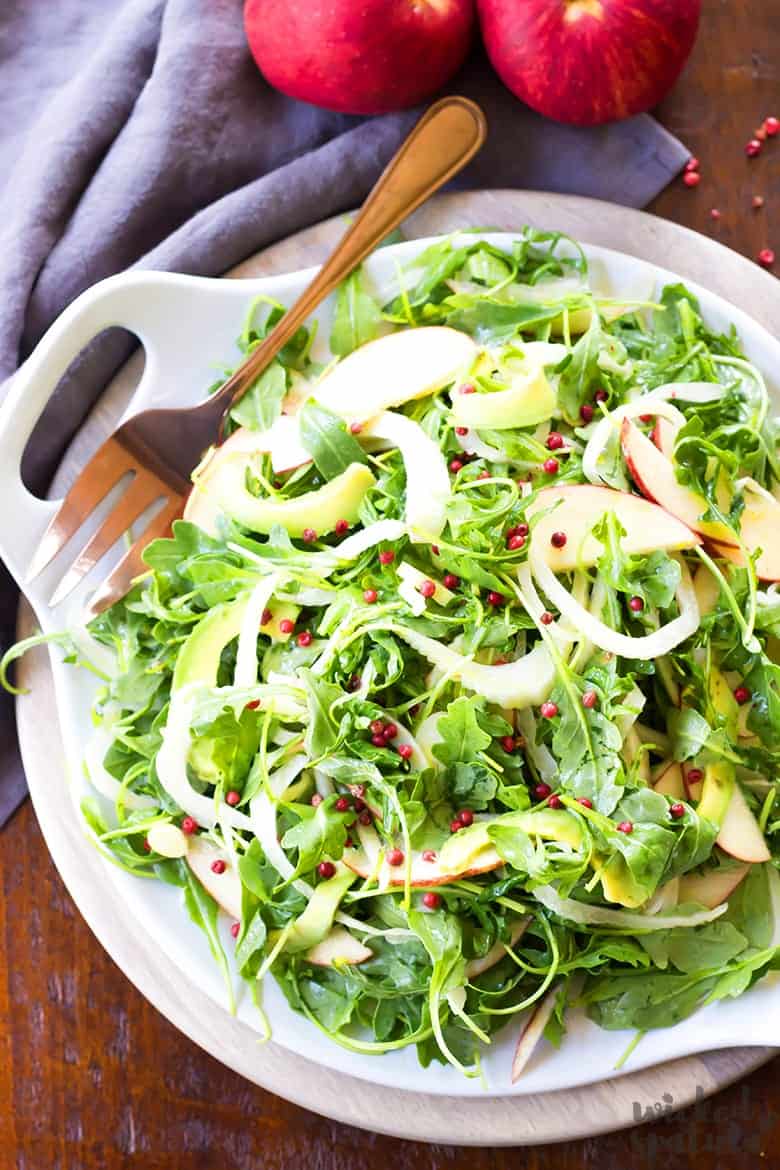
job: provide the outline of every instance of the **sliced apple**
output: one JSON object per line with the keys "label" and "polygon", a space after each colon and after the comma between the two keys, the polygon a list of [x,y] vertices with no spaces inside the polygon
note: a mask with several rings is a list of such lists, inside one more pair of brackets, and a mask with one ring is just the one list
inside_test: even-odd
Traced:
{"label": "sliced apple", "polygon": [[677,801],[686,800],[686,795],[681,765],[675,762],[669,762],[653,785],[655,791],[664,794]]}
{"label": "sliced apple", "polygon": [[326,967],[338,965],[357,965],[373,957],[373,952],[343,927],[335,925],[323,939],[304,953],[303,958],[313,965]]}
{"label": "sliced apple", "polygon": [[[214,453],[219,452],[221,459],[239,453],[256,455],[261,453],[270,455],[273,471],[277,474],[292,470],[311,462],[311,455],[301,443],[299,435],[299,424],[297,418],[287,414],[279,415],[270,428],[262,431],[244,427],[238,428],[224,443],[212,449]],[[210,459],[213,452],[209,452],[206,459]]]}
{"label": "sliced apple", "polygon": [[536,1005],[526,1020],[518,1040],[513,1059],[511,1073],[511,1079],[513,1084],[517,1082],[530,1060],[554,1011],[560,988],[554,985]]}
{"label": "sliced apple", "polygon": [[[545,511],[532,530],[534,546],[543,550],[545,563],[556,573],[593,565],[603,553],[603,546],[592,534],[593,527],[610,511],[616,515],[626,533],[622,541],[622,548],[629,554],[649,553],[657,549],[675,551],[695,547],[702,539],[677,518],[661,507],[633,494],[595,485],[582,484],[543,488],[527,509],[527,516],[536,516]],[[555,547],[551,539],[554,532],[566,533],[566,542],[562,548]]]}
{"label": "sliced apple", "polygon": [[715,610],[719,598],[720,590],[719,583],[706,564],[702,563],[695,572],[693,578],[693,583],[701,617],[707,616]]}
{"label": "sliced apple", "polygon": [[[240,921],[242,913],[242,885],[238,874],[225,854],[206,838],[195,836],[190,840],[186,856],[187,863],[195,876],[210,896],[217,902],[219,906],[235,920]],[[218,860],[225,862],[225,869],[220,873],[216,873],[211,866]]]}
{"label": "sliced apple", "polygon": [[623,418],[621,425],[621,445],[628,468],[638,488],[647,499],[655,502],[691,529],[710,539],[729,545],[734,545],[734,536],[728,528],[719,522],[704,521],[702,517],[708,506],[704,498],[677,482],[673,463],[636,426],[629,418]]}
{"label": "sliced apple", "polygon": [[343,472],[320,488],[289,499],[253,496],[246,485],[247,472],[251,470],[251,455],[238,451],[222,457],[218,448],[207,465],[198,473],[185,506],[184,517],[212,535],[217,534],[217,518],[224,514],[254,532],[268,533],[274,525],[281,525],[292,536],[300,538],[305,530],[312,529],[321,534],[332,532],[340,519],[352,524],[357,521],[360,505],[366,493],[376,480],[364,464],[353,463]]}
{"label": "sliced apple", "polygon": [[649,914],[662,914],[673,910],[680,902],[679,894],[680,878],[676,877],[664,883],[657,891],[645,908],[645,912]]}
{"label": "sliced apple", "polygon": [[[740,534],[749,552],[761,551],[756,561],[756,573],[761,580],[772,582],[780,581],[780,503],[761,493],[756,491],[746,484],[744,488],[745,504],[740,520]],[[741,550],[726,543],[717,543],[715,551],[739,567],[744,567],[745,560]]]}
{"label": "sliced apple", "polygon": [[479,352],[476,343],[466,334],[445,326],[428,326],[404,330],[378,338],[360,347],[327,371],[313,389],[313,396],[320,404],[346,420],[362,422],[390,408],[434,393],[449,385],[467,372]]}
{"label": "sliced apple", "polygon": [[[506,946],[499,940],[484,956],[469,960],[466,965],[466,979],[471,980],[488,971],[498,964],[507,955]],[[531,921],[530,917],[519,919],[511,928],[509,945],[513,947],[520,939]]]}
{"label": "sliced apple", "polygon": [[652,441],[665,457],[671,461],[673,459],[676,437],[680,429],[674,422],[661,416],[657,416],[652,432]]}
{"label": "sliced apple", "polygon": [[738,860],[751,863],[759,863],[771,860],[771,854],[763,834],[753,813],[749,806],[739,785],[735,784],[731,798],[724,816],[716,842],[723,851]]}
{"label": "sliced apple", "polygon": [[629,768],[637,761],[638,776],[646,784],[650,784],[650,770],[649,753],[642,748],[642,743],[633,725],[628,728],[624,737],[621,754],[625,764]]}
{"label": "sliced apple", "polygon": [[736,863],[729,862],[700,874],[692,873],[683,875],[680,879],[679,892],[679,903],[684,904],[693,902],[704,906],[709,909],[713,909],[727,900],[749,871],[750,865],[746,863]]}
{"label": "sliced apple", "polygon": [[512,378],[508,389],[464,394],[457,387],[452,394],[452,420],[455,425],[498,430],[529,426],[548,420],[555,410],[557,402],[556,394],[541,367],[520,369]]}

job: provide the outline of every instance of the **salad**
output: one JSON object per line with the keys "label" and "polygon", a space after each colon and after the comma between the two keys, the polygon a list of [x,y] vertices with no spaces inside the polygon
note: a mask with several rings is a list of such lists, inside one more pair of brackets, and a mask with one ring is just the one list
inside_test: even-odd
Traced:
{"label": "salad", "polygon": [[[657,302],[624,303],[592,293],[584,253],[560,234],[525,229],[503,248],[467,232],[434,243],[399,271],[395,289],[382,294],[359,270],[338,291],[326,365],[313,359],[316,328],[301,329],[230,415],[230,437],[197,468],[183,519],[145,551],[148,572],[127,597],[90,623],[90,639],[57,636],[70,657],[102,677],[84,766],[96,794],[81,805],[92,836],[107,859],[131,873],[180,886],[184,909],[203,931],[228,986],[246,980],[263,1021],[262,980],[275,977],[291,1007],[338,1044],[367,1055],[415,1046],[421,1064],[448,1062],[470,1077],[501,1028],[519,1033],[512,1077],[519,1077],[541,1034],[559,1044],[573,1003],[603,1028],[645,1031],[674,1024],[707,1003],[741,994],[780,963],[780,594],[780,456],[766,385],[735,335],[712,332],[685,286],[666,286]],[[276,325],[284,306],[260,297],[251,305],[238,347],[246,354]]]}

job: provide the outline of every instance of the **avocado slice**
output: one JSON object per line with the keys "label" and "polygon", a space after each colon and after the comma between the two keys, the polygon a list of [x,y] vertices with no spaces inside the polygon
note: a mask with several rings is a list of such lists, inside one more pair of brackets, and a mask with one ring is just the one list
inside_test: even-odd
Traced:
{"label": "avocado slice", "polygon": [[452,397],[452,416],[454,424],[472,427],[483,427],[493,429],[506,429],[537,424],[548,419],[556,407],[556,395],[542,368],[521,367],[512,377],[508,389],[465,395],[454,391]]}
{"label": "avocado slice", "polygon": [[567,844],[576,849],[582,844],[582,832],[576,817],[565,809],[558,810],[543,808],[536,810],[513,812],[485,821],[477,822],[455,834],[446,841],[440,852],[440,865],[442,870],[455,873],[465,871],[469,865],[483,850],[492,847],[490,829],[493,824],[499,824],[505,827],[514,827],[523,832]]}
{"label": "avocado slice", "polygon": [[711,665],[709,670],[708,685],[708,694],[709,702],[717,717],[717,721],[725,730],[730,740],[736,741],[738,734],[739,708],[728,682],[718,667]]}
{"label": "avocado slice", "polygon": [[330,931],[335,914],[346,891],[357,879],[358,875],[341,863],[337,861],[335,875],[316,886],[307,906],[295,922],[284,946],[284,950],[291,953],[307,950],[322,940]]}
{"label": "avocado slice", "polygon": [[[605,899],[628,908],[635,908],[642,904],[647,898],[647,893],[638,887],[623,857],[616,853],[610,859],[608,863],[602,867],[599,873]],[[594,856],[594,866],[598,867],[604,859]]]}
{"label": "avocado slice", "polygon": [[289,602],[275,601],[267,606],[272,616],[267,623],[260,626],[260,633],[269,636],[272,642],[287,642],[292,635],[292,631],[286,633],[280,630],[280,622],[286,619],[295,624],[300,612],[300,606]]}
{"label": "avocado slice", "polygon": [[235,601],[218,605],[201,620],[182,645],[175,667],[172,683],[172,693],[189,684],[199,682],[215,687],[221,652],[231,640],[239,635],[244,615],[249,598],[248,594]]}
{"label": "avocado slice", "polygon": [[733,794],[736,780],[734,767],[729,761],[720,761],[706,765],[701,796],[697,809],[699,815],[713,822],[720,828],[722,825]]}
{"label": "avocado slice", "polygon": [[339,520],[345,520],[351,525],[357,521],[360,505],[366,493],[375,481],[371,471],[363,464],[354,463],[320,488],[291,499],[256,497],[246,487],[247,472],[251,467],[252,453],[232,452],[222,458],[218,447],[195,481],[185,508],[184,517],[211,534],[215,534],[218,515],[224,514],[253,532],[269,533],[274,525],[281,525],[292,537],[301,537],[306,529],[312,529],[318,533],[328,533],[334,530]]}

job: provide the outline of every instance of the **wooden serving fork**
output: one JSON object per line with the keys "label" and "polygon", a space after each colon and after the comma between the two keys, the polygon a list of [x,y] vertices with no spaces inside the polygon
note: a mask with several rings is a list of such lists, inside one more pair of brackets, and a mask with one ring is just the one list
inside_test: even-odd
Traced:
{"label": "wooden serving fork", "polygon": [[122,424],[101,446],[80,474],[47,527],[30,565],[26,581],[32,581],[66,544],[120,480],[133,474],[128,486],[61,579],[49,603],[54,606],[68,596],[86,574],[148,508],[163,501],[161,509],[93,595],[88,612],[95,615],[121,598],[144,568],[142,552],[151,539],[164,535],[181,512],[191,485],[191,474],[208,447],[220,438],[226,413],[247,391],[311,313],[392,230],[471,160],[486,138],[486,121],[480,108],[468,99],[455,96],[441,100],[426,112],[386,168],[343,239],[306,289],[271,332],[212,397],[192,408],[145,410]]}

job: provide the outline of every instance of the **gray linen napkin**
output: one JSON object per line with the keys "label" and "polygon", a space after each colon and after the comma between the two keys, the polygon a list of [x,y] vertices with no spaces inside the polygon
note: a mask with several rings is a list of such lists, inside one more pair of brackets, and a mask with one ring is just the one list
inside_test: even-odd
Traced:
{"label": "gray linen napkin", "polygon": [[[365,119],[329,113],[282,97],[257,72],[244,42],[240,0],[91,0],[5,0],[0,15],[0,380],[9,377],[63,308],[94,281],[132,266],[216,276],[264,246],[318,220],[359,204],[420,111]],[[689,152],[648,115],[609,127],[581,130],[547,122],[519,103],[494,76],[478,48],[450,88],[478,99],[489,117],[490,140],[457,185],[536,188],[589,195],[642,207],[680,171]],[[25,456],[25,479],[36,490],[43,492],[66,445],[127,350],[123,339],[106,335],[72,367],[43,416]],[[0,702],[0,826],[23,798],[24,785],[14,740],[12,704]],[[6,574],[0,584],[0,639],[4,648],[13,638],[15,591]]]}

